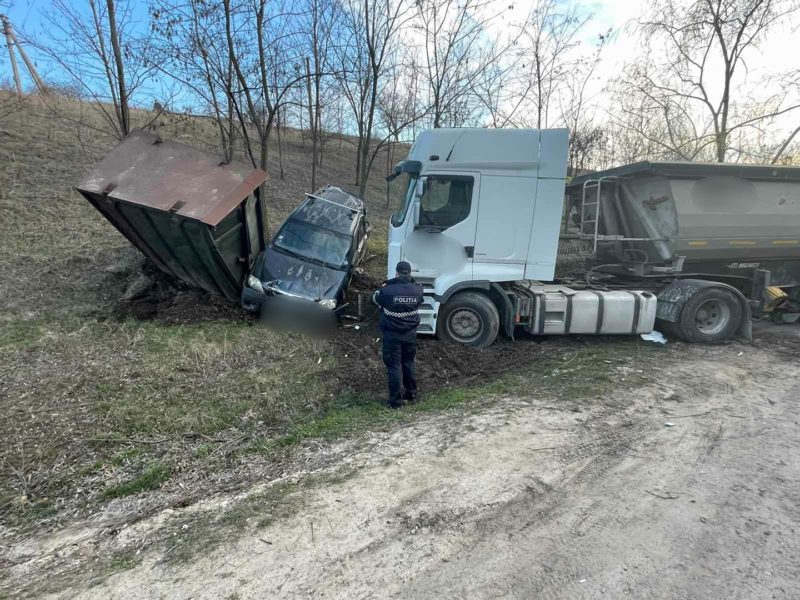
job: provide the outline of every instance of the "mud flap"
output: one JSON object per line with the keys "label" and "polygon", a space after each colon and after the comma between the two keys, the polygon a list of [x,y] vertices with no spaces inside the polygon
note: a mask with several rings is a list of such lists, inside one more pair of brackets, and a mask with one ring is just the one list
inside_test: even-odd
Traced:
{"label": "mud flap", "polygon": [[496,283],[491,283],[491,290],[493,299],[498,307],[501,319],[501,326],[504,334],[510,339],[514,340],[515,320],[515,313],[513,305],[511,301],[503,288]]}

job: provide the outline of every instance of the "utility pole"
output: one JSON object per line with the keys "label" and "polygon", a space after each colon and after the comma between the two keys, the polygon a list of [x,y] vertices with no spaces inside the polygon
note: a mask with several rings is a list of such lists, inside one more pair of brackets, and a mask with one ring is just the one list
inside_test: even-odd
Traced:
{"label": "utility pole", "polygon": [[46,87],[33,63],[29,58],[23,47],[19,43],[13,31],[12,25],[6,15],[0,14],[0,19],[2,23],[7,45],[18,97],[23,95],[21,82],[14,52],[14,47],[19,52],[20,56],[25,64],[31,77],[40,93],[45,95],[47,92]]}
{"label": "utility pole", "polygon": [[2,19],[3,28],[3,32],[5,36],[9,54],[11,66],[12,66],[13,76],[18,96],[22,96],[22,88],[15,56],[13,49],[14,42],[13,39],[13,34],[11,25],[6,15],[0,15],[0,19]]}

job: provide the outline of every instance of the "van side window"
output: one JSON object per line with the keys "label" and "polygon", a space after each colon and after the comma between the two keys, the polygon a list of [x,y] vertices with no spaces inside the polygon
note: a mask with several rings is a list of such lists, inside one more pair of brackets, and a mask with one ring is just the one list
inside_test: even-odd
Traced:
{"label": "van side window", "polygon": [[424,194],[421,199],[420,206],[419,226],[446,229],[466,219],[470,214],[473,184],[473,177],[463,177],[429,176]]}

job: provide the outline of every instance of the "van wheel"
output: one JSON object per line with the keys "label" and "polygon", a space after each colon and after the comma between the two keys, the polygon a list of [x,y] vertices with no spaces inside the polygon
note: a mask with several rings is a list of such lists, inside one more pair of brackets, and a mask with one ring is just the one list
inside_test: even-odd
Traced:
{"label": "van wheel", "polygon": [[463,292],[456,295],[445,304],[438,320],[438,331],[439,337],[446,341],[481,348],[491,345],[497,336],[499,329],[499,313],[493,302],[483,294],[475,292]]}
{"label": "van wheel", "polygon": [[730,291],[725,289],[712,287],[703,289],[694,294],[687,302],[681,312],[679,320],[674,325],[679,337],[685,341],[697,343],[719,343],[731,337],[739,328],[742,317],[742,308],[738,297]]}

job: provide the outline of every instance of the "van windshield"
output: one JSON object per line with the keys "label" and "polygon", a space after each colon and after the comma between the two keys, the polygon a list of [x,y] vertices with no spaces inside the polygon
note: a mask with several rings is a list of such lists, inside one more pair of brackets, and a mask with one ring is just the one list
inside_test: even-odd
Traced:
{"label": "van windshield", "polygon": [[292,219],[286,222],[277,235],[274,242],[275,246],[297,256],[324,263],[334,268],[340,269],[345,266],[350,245],[350,239],[346,236],[327,229],[311,225],[305,222]]}
{"label": "van windshield", "polygon": [[404,173],[389,183],[389,191],[390,201],[393,202],[396,209],[391,218],[391,224],[395,227],[402,225],[408,212],[408,207],[412,203],[418,175],[410,173]]}

